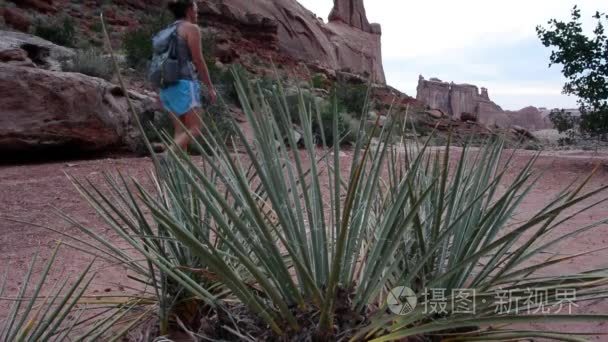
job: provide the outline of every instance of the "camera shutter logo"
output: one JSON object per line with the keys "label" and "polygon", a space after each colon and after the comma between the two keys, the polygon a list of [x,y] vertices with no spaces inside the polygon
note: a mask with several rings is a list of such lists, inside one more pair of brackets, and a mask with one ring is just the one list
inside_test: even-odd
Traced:
{"label": "camera shutter logo", "polygon": [[395,314],[400,315],[406,315],[412,312],[415,308],[417,304],[417,297],[415,293],[412,289],[403,286],[399,286],[391,290],[388,295],[387,300],[387,305],[390,311]]}

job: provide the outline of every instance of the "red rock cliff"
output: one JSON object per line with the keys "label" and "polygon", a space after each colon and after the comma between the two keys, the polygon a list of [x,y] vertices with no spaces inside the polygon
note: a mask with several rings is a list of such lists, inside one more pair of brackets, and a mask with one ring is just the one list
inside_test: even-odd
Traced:
{"label": "red rock cliff", "polygon": [[[236,29],[236,33],[250,40],[256,40],[260,49],[274,48],[294,59],[335,71],[346,71],[371,78],[376,83],[385,84],[385,77],[382,62],[380,25],[368,23],[362,0],[335,0],[333,9],[330,15],[328,23],[324,23],[321,19],[294,0],[204,0],[201,6],[202,19],[207,21],[206,25]],[[234,40],[226,36],[227,41]]]}

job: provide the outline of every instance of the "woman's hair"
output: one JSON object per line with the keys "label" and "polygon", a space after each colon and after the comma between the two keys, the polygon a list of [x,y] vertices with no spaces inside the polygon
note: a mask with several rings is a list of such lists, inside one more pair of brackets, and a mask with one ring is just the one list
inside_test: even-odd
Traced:
{"label": "woman's hair", "polygon": [[170,0],[168,3],[168,8],[172,13],[175,17],[177,19],[182,19],[186,17],[187,12],[190,7],[194,5],[194,0]]}

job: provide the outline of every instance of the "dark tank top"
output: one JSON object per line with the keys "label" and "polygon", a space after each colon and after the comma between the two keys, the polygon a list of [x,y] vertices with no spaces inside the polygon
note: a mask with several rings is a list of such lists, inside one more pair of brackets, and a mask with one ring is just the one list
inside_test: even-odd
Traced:
{"label": "dark tank top", "polygon": [[[192,55],[190,49],[186,40],[177,33],[177,56],[180,66],[180,74],[178,78],[188,80],[197,80],[197,75],[195,67],[194,67]],[[178,30],[180,25],[184,21],[179,21],[175,23],[176,26],[176,30]]]}

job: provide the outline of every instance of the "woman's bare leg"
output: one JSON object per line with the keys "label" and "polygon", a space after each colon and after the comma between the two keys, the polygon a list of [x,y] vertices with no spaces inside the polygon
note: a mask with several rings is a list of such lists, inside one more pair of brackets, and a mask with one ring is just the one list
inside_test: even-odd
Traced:
{"label": "woman's bare leg", "polygon": [[188,135],[188,131],[192,136],[196,136],[199,133],[201,125],[198,115],[195,108],[184,115],[180,117],[181,122],[186,126],[187,132],[181,126],[179,132],[176,130],[175,138],[175,143],[183,149],[186,150],[191,140],[190,136]]}
{"label": "woman's bare leg", "polygon": [[184,140],[183,136],[186,135],[187,138],[187,136],[184,129],[182,125],[186,125],[185,124],[184,116],[180,117],[176,117],[175,115],[171,115],[174,128],[174,141],[176,145],[185,150],[187,147],[187,142],[185,143],[183,142]]}

